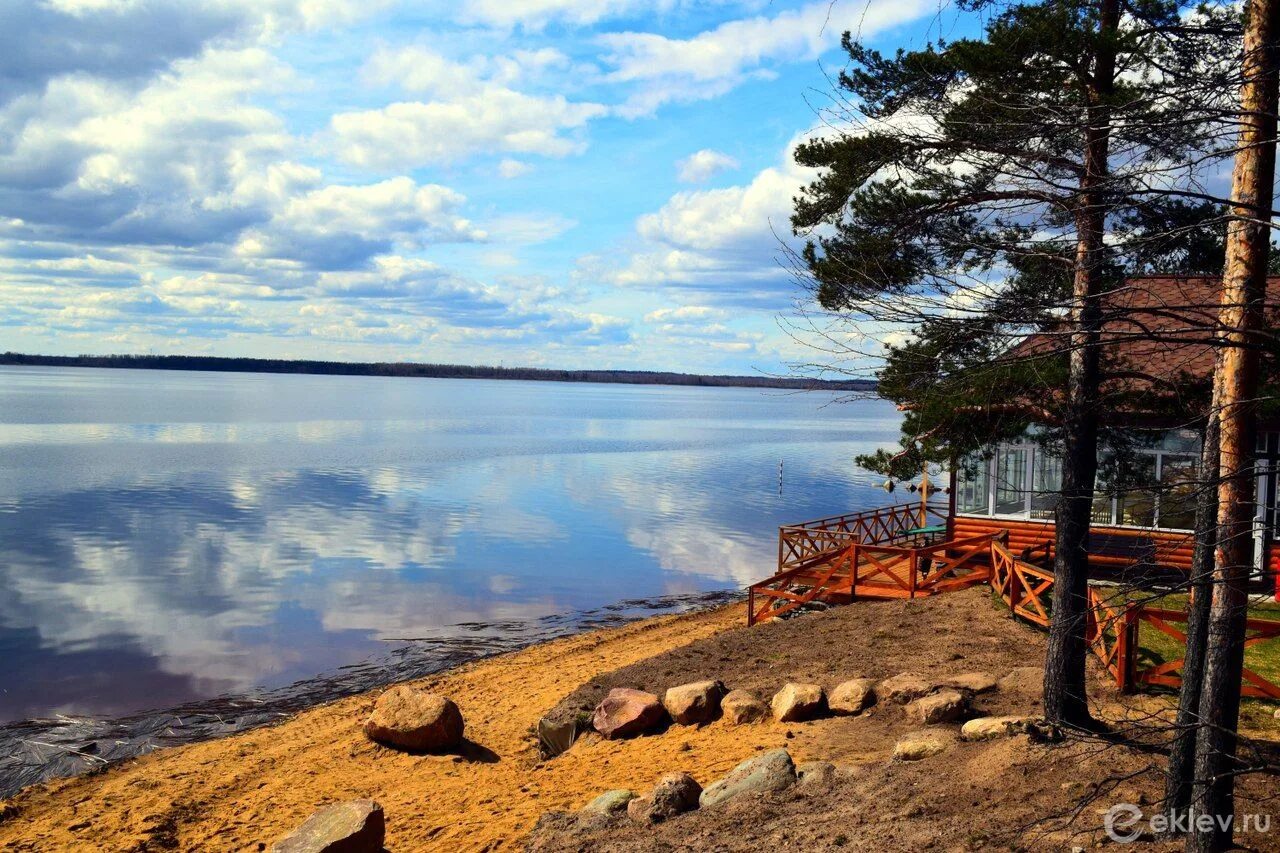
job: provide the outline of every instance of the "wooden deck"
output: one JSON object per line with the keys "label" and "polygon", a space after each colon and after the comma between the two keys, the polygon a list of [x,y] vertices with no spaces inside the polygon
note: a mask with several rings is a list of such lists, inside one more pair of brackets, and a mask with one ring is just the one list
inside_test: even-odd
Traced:
{"label": "wooden deck", "polygon": [[[784,615],[814,600],[843,604],[859,598],[912,599],[986,583],[1017,618],[1046,628],[1050,623],[1053,575],[1049,549],[1037,530],[1034,538],[1019,536],[1015,545],[1009,531],[986,528],[979,532],[948,521],[941,510],[915,502],[780,527],[777,571],[772,577],[748,586],[748,624]],[[1116,587],[1089,586],[1088,645],[1125,692],[1143,687],[1180,687],[1182,660],[1144,661],[1139,654],[1142,626],[1185,644],[1186,612],[1122,600]],[[1280,685],[1247,667],[1243,674],[1242,695],[1280,700]],[[1246,647],[1280,639],[1280,620],[1249,619]]]}
{"label": "wooden deck", "polygon": [[999,535],[986,533],[948,541],[938,528],[945,529],[946,516],[939,508],[913,503],[827,518],[779,528],[778,571],[770,578],[749,586],[749,624],[784,614],[813,600],[847,601],[859,598],[918,598],[989,581],[991,571],[990,544]]}

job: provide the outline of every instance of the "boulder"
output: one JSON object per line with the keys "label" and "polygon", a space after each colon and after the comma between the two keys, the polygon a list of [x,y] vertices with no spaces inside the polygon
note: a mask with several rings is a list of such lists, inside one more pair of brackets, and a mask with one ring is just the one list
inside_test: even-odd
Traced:
{"label": "boulder", "polygon": [[761,755],[743,762],[723,778],[709,786],[701,793],[700,807],[714,806],[746,793],[780,791],[794,784],[796,780],[795,765],[786,749],[778,749]]}
{"label": "boulder", "polygon": [[894,747],[893,756],[896,760],[909,761],[917,761],[944,752],[950,744],[950,740],[939,732],[931,731],[921,731],[907,734],[900,738]]}
{"label": "boulder", "polygon": [[944,689],[913,701],[907,705],[906,710],[909,716],[921,723],[927,725],[952,722],[960,718],[967,711],[968,703],[964,695],[955,690]]}
{"label": "boulder", "polygon": [[771,706],[774,718],[780,722],[796,722],[810,720],[820,716],[825,711],[826,701],[823,689],[820,685],[793,683],[785,684],[772,699]]}
{"label": "boulder", "polygon": [[1002,691],[1017,692],[1034,696],[1040,696],[1043,691],[1044,671],[1042,667],[1015,667],[1004,677],[999,680],[999,687]]}
{"label": "boulder", "polygon": [[823,761],[812,761],[802,763],[796,767],[795,771],[798,783],[802,785],[826,785],[833,781],[838,774],[834,763]]}
{"label": "boulder", "polygon": [[596,797],[584,806],[578,813],[580,817],[588,817],[600,815],[613,815],[626,811],[628,803],[637,797],[632,791],[625,789],[614,789],[605,792]]}
{"label": "boulder", "polygon": [[853,715],[861,713],[876,702],[875,682],[868,678],[856,678],[843,682],[834,688],[828,698],[828,706],[833,714],[842,715]]}
{"label": "boulder", "polygon": [[645,733],[657,727],[665,718],[665,711],[657,696],[643,691],[627,688],[613,688],[595,709],[593,720],[593,727],[606,739],[615,739]]}
{"label": "boulder", "polygon": [[911,672],[904,672],[890,678],[882,680],[875,688],[876,695],[880,701],[904,704],[926,695],[932,691],[935,685],[922,674]]}
{"label": "boulder", "polygon": [[950,677],[941,683],[941,686],[963,690],[976,695],[988,692],[996,689],[998,685],[997,679],[988,673],[978,672],[970,672]]}
{"label": "boulder", "polygon": [[683,725],[693,725],[713,721],[720,711],[721,699],[725,692],[723,684],[718,681],[709,680],[682,685],[668,689],[662,701],[667,712],[676,723]]}
{"label": "boulder", "polygon": [[1021,731],[1026,721],[1026,717],[1016,716],[991,716],[976,718],[965,722],[961,728],[960,735],[961,739],[967,741],[978,741],[995,739],[1007,736]]}
{"label": "boulder", "polygon": [[735,726],[763,721],[768,715],[768,709],[760,699],[751,692],[744,690],[733,690],[724,696],[720,703],[724,719]]}
{"label": "boulder", "polygon": [[272,853],[380,853],[383,849],[385,834],[385,821],[382,807],[374,800],[362,799],[331,805],[313,814],[292,833],[271,847]]}
{"label": "boulder", "polygon": [[576,740],[579,734],[577,720],[555,721],[543,716],[537,724],[537,733],[540,751],[543,758],[553,758],[567,751]]}
{"label": "boulder", "polygon": [[377,700],[373,711],[364,726],[365,734],[372,740],[405,750],[429,752],[445,751],[458,747],[463,740],[464,722],[458,707],[448,698],[403,685],[385,691]]}
{"label": "boulder", "polygon": [[660,778],[652,791],[646,796],[634,798],[627,803],[627,815],[637,822],[648,823],[657,823],[671,818],[677,815],[697,808],[703,788],[688,773],[677,772],[667,774]]}

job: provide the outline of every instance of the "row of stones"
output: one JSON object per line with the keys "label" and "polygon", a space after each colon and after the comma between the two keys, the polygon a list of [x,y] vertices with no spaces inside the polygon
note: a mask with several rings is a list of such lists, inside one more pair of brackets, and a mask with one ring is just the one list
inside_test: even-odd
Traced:
{"label": "row of stones", "polygon": [[820,684],[790,682],[783,686],[766,706],[755,694],[745,690],[726,691],[721,681],[707,680],[669,688],[661,700],[654,694],[631,688],[613,688],[593,711],[592,727],[608,740],[647,733],[670,721],[683,726],[707,723],[722,715],[727,722],[737,725],[759,722],[770,715],[779,722],[802,722],[827,715],[856,715],[880,701],[904,703],[908,714],[925,725],[956,721],[968,710],[968,695],[995,689],[998,681],[984,673],[966,673],[937,683],[915,673],[903,673],[878,683],[869,678],[852,678],[839,684],[828,694]]}
{"label": "row of stones", "polygon": [[578,812],[577,819],[581,824],[592,824],[606,821],[624,813],[633,820],[642,823],[657,823],[694,809],[715,807],[744,794],[781,791],[798,782],[827,781],[836,773],[834,765],[826,762],[810,762],[797,767],[787,749],[778,749],[742,762],[727,775],[704,788],[688,772],[676,772],[662,775],[648,794],[640,795],[624,788],[607,791],[591,801]]}

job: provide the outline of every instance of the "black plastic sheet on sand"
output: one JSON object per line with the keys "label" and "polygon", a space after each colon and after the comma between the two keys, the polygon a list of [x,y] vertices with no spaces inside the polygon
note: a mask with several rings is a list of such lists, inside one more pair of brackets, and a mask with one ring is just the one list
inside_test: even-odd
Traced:
{"label": "black plastic sheet on sand", "polygon": [[0,797],[8,797],[29,784],[85,773],[162,748],[221,737],[275,722],[301,710],[391,683],[424,677],[474,660],[519,649],[532,644],[596,628],[611,627],[666,612],[685,612],[718,606],[741,597],[735,590],[709,593],[626,600],[601,608],[549,616],[539,620],[474,623],[451,625],[451,633],[437,637],[406,639],[384,656],[343,668],[333,673],[261,693],[236,696],[222,696],[169,709],[144,712],[117,719],[62,716],[0,725]]}

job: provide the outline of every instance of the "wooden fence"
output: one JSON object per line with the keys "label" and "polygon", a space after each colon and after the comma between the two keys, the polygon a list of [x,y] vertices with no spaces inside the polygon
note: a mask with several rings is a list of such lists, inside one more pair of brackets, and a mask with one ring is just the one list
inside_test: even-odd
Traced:
{"label": "wooden fence", "polygon": [[937,522],[946,522],[947,517],[940,509],[930,506],[922,509],[921,503],[915,502],[819,519],[780,527],[777,571],[781,573],[787,570],[806,567],[827,559],[854,544],[890,544],[900,540],[912,530]]}
{"label": "wooden fence", "polygon": [[[1186,625],[1186,611],[1154,607],[1141,602],[1119,601],[1107,597],[1102,588],[1090,585],[1086,637],[1089,647],[1113,676],[1122,691],[1131,691],[1143,686],[1180,687],[1184,658],[1147,663],[1141,659],[1141,629],[1145,623],[1185,648],[1186,634],[1177,625]],[[1001,541],[991,543],[992,566],[991,585],[1014,615],[1039,626],[1048,627],[1051,620],[1051,599],[1054,576],[1051,571],[1015,557]],[[1280,700],[1280,686],[1247,667],[1243,673],[1242,696]],[[1280,620],[1248,619],[1246,648],[1280,637]]]}

